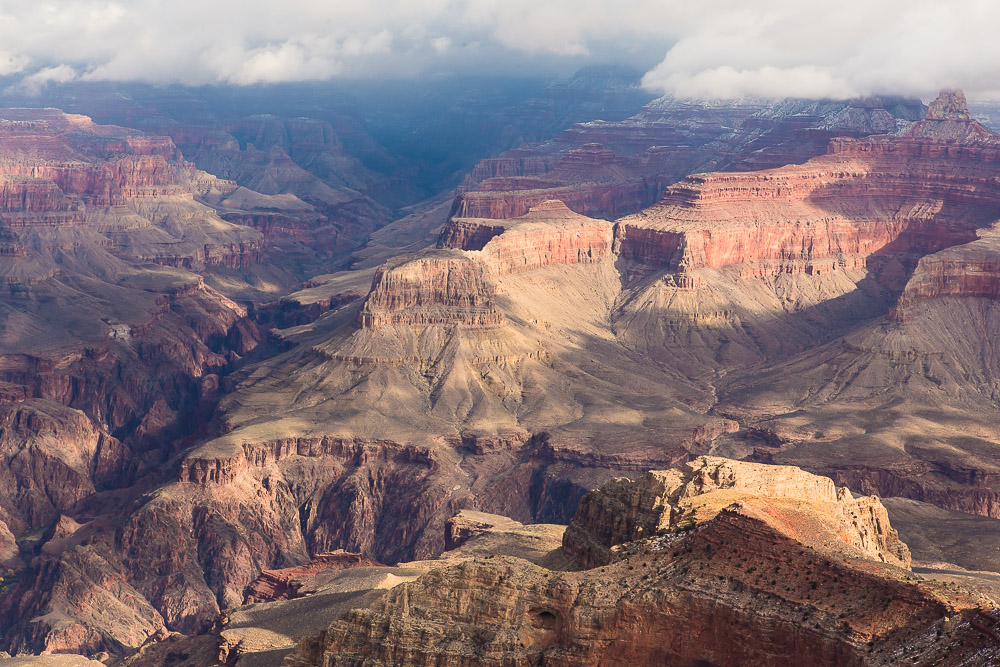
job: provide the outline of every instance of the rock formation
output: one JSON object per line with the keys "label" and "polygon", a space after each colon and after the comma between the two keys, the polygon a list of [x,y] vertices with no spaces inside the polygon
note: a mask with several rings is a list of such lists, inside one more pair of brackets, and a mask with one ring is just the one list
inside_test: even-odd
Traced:
{"label": "rock formation", "polygon": [[0,598],[0,625],[5,645],[18,651],[129,651],[164,626],[164,618],[145,596],[157,597],[132,578],[114,534],[118,517],[149,488],[177,440],[207,417],[219,392],[219,376],[262,341],[244,308],[212,286],[221,271],[232,276],[216,284],[237,293],[261,270],[277,282],[288,279],[279,268],[263,268],[260,233],[225,222],[194,197],[208,191],[232,191],[235,186],[195,170],[167,137],[152,137],[49,109],[0,110],[0,244],[0,270],[5,288],[0,347],[0,457],[5,461],[0,481],[0,560],[16,571]]}
{"label": "rock formation", "polygon": [[[555,663],[585,665],[628,661],[635,664],[899,664],[989,664],[1000,651],[996,617],[978,606],[976,597],[919,580],[907,571],[908,555],[876,498],[854,500],[830,481],[794,468],[766,466],[705,457],[679,470],[652,472],[637,482],[615,481],[588,496],[564,537],[565,551],[591,559],[592,550],[576,551],[574,545],[602,543],[615,548],[600,567],[579,572],[556,571],[508,556],[476,557],[398,585],[366,608],[349,611],[316,636],[302,640],[284,664],[297,666],[407,663],[457,665]],[[690,525],[674,522],[672,502],[684,503]]]}
{"label": "rock formation", "polygon": [[[875,496],[855,499],[847,488],[837,489],[829,478],[816,476],[791,466],[774,466],[740,462],[714,457],[701,457],[676,469],[651,472],[634,482],[626,478],[609,482],[598,492],[583,497],[564,538],[565,549],[584,566],[593,567],[614,561],[612,549],[618,545],[675,531],[691,529],[699,523],[710,520],[736,497],[765,497],[769,499],[768,510],[780,516],[787,498],[794,507],[790,511],[800,511],[801,500],[808,500],[831,522],[839,525],[834,531],[839,539],[865,558],[908,568],[910,564],[910,552],[890,527],[886,510]],[[829,548],[828,536],[816,526],[796,533],[797,539],[820,550]]]}
{"label": "rock formation", "polygon": [[968,117],[960,96],[946,91],[932,106],[928,119],[914,125],[904,137],[834,143],[831,153],[874,158],[875,164],[911,165],[936,176],[935,215],[950,230],[965,228],[969,240],[910,260],[911,268],[896,283],[898,296],[885,316],[865,321],[857,329],[796,359],[759,370],[755,379],[738,374],[724,394],[722,412],[742,418],[770,441],[756,450],[760,460],[803,465],[862,492],[904,496],[954,509],[999,517],[994,482],[996,472],[986,453],[1000,437],[995,427],[996,377],[992,337],[988,333],[996,319],[993,267],[996,251],[996,202],[990,174],[999,138]]}
{"label": "rock formation", "polygon": [[298,597],[303,589],[315,589],[323,578],[330,578],[335,572],[356,567],[374,567],[380,565],[359,555],[341,551],[321,553],[305,565],[275,570],[265,570],[244,590],[244,604],[256,604],[264,602],[270,602]]}
{"label": "rock formation", "polygon": [[971,121],[971,116],[964,93],[959,90],[945,90],[930,104],[925,119],[939,121],[946,120]]}
{"label": "rock formation", "polygon": [[[364,565],[430,559],[448,545],[465,554],[529,554],[537,568],[497,557],[434,570],[300,647],[298,660],[434,660],[444,664],[554,660],[587,665],[611,636],[665,636],[655,647],[638,639],[613,660],[726,663],[777,660],[854,664],[992,654],[993,621],[974,600],[906,579],[907,556],[878,501],[855,493],[908,496],[943,507],[1000,516],[996,465],[996,302],[997,139],[948,95],[919,123],[899,101],[722,106],[663,100],[628,121],[584,123],[544,146],[522,149],[479,164],[453,205],[444,196],[384,229],[351,270],[316,276],[283,300],[261,307],[264,297],[288,292],[298,270],[322,253],[338,256],[381,220],[354,225],[373,204],[337,188],[333,200],[302,161],[321,167],[343,148],[325,124],[251,117],[220,134],[176,126],[170,133],[183,148],[198,146],[238,183],[202,175],[180,157],[174,143],[47,112],[37,121],[11,113],[7,148],[18,165],[30,140],[43,155],[37,177],[11,166],[0,190],[0,272],[16,307],[2,317],[0,451],[12,468],[0,484],[25,491],[0,500],[0,560],[19,569],[0,599],[5,645],[16,649],[127,653],[168,632],[209,633],[204,649],[247,664],[300,638],[281,623],[285,609],[311,621],[309,592],[365,606],[403,575],[374,567],[324,568],[324,553],[346,548]],[[568,523],[580,505],[559,557],[546,554],[532,521]],[[163,660],[187,641],[173,635],[136,653],[135,660]],[[715,453],[799,466],[809,472],[724,463]],[[569,554],[607,571],[554,572]],[[453,615],[453,589],[467,590],[468,608]],[[687,173],[721,164],[745,171]],[[112,623],[95,611],[106,607],[127,621]],[[52,447],[53,432],[67,434],[68,448]],[[746,561],[767,561],[771,577]]]}
{"label": "rock formation", "polygon": [[692,172],[731,166],[745,171],[802,162],[824,153],[831,138],[898,132],[921,118],[924,109],[919,102],[892,98],[859,99],[848,102],[814,102],[791,100],[775,105],[747,102],[717,103],[662,98],[651,102],[637,115],[618,122],[597,121],[576,125],[549,142],[529,149],[520,148],[481,162],[470,174],[452,208],[452,217],[514,218],[547,199],[561,199],[571,210],[593,217],[611,219],[646,208],[656,202],[666,187]]}

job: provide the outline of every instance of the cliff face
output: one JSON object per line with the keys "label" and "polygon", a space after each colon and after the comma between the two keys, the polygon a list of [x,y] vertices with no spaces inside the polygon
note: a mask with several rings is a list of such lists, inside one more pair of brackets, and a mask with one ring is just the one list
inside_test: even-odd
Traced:
{"label": "cliff face", "polygon": [[465,257],[442,257],[423,259],[407,262],[391,269],[381,268],[375,274],[372,289],[359,314],[359,323],[366,328],[376,328],[394,324],[421,325],[452,323],[468,327],[497,327],[503,325],[503,316],[496,309],[491,298],[491,290],[484,282],[481,266]]}
{"label": "cliff face", "polygon": [[937,299],[958,298],[984,299],[994,301],[1000,299],[1000,238],[993,229],[980,238],[970,243],[928,256],[921,259],[893,311],[894,319],[904,321],[921,303]]}
{"label": "cliff face", "polygon": [[574,213],[561,201],[549,200],[536,205],[523,215],[500,225],[497,220],[452,218],[446,223],[439,241],[439,246],[464,250],[482,251],[476,256],[484,262],[490,275],[497,278],[519,272],[538,270],[551,265],[568,265],[598,262],[612,257],[612,228],[610,224]]}
{"label": "cliff face", "polygon": [[31,399],[4,406],[0,419],[0,452],[4,465],[0,478],[0,516],[17,535],[47,526],[61,512],[67,510],[105,485],[116,482],[130,462],[131,452],[117,440],[93,424],[84,413],[47,400]]}
{"label": "cliff face", "polygon": [[833,102],[788,101],[772,106],[739,103],[710,105],[692,101],[663,98],[648,104],[639,114],[620,122],[595,121],[576,125],[553,140],[531,149],[516,149],[481,162],[469,175],[451,211],[454,217],[506,219],[524,215],[532,207],[550,199],[559,199],[575,212],[598,218],[613,219],[653,205],[667,186],[696,171],[731,167],[742,170],[769,168],[804,161],[825,153],[831,138],[897,132],[923,116],[923,106],[918,101],[887,98]]}
{"label": "cliff face", "polygon": [[[971,148],[956,159],[956,171],[941,179],[931,161],[949,158],[947,146],[921,140],[897,139],[883,142],[843,141],[832,143],[830,155],[812,160],[805,165],[764,172],[697,175],[669,188],[660,203],[645,212],[619,220],[617,241],[624,256],[681,272],[746,264],[752,273],[754,264],[770,263],[770,271],[816,272],[834,270],[845,261],[863,266],[872,254],[899,256],[912,265],[919,257],[976,239],[976,227],[984,224],[1000,205],[1000,191],[995,190],[987,172],[975,166],[992,160],[993,148]],[[962,201],[970,189],[977,193],[973,202]],[[657,245],[662,247],[661,255],[650,252]]]}
{"label": "cliff face", "polygon": [[[896,552],[859,548],[857,534],[842,530],[847,512],[871,508],[878,499],[847,500],[835,491],[832,481],[799,470],[704,458],[679,470],[655,472],[629,487],[618,480],[593,493],[567,531],[563,544],[570,553],[575,533],[608,534],[658,505],[655,518],[663,518],[663,491],[712,507],[688,527],[666,526],[637,540],[621,532],[608,540],[618,547],[600,567],[580,572],[553,571],[517,558],[493,556],[468,559],[393,588],[368,607],[349,611],[316,636],[303,639],[285,662],[290,665],[361,665],[373,662],[457,665],[550,663],[576,666],[615,663],[699,665],[708,664],[893,664],[902,656],[914,664],[987,664],[999,650],[992,634],[998,620],[978,608],[971,597],[917,580],[883,558],[907,553],[880,510],[879,523],[863,526],[884,536]],[[592,511],[597,502],[608,511],[599,516]]]}
{"label": "cliff face", "polygon": [[[914,124],[903,137],[834,141],[827,162],[846,157],[867,162],[868,191],[885,201],[901,201],[899,210],[926,220],[914,228],[913,223],[892,243],[866,260],[892,288],[888,312],[795,360],[776,363],[755,376],[739,371],[723,394],[720,410],[759,430],[765,437],[753,440],[758,460],[802,465],[862,492],[904,496],[968,512],[998,517],[995,464],[984,453],[992,450],[999,434],[993,423],[998,398],[996,345],[990,332],[998,317],[995,279],[997,194],[992,180],[999,138],[969,117],[959,95],[947,91],[933,104],[926,120]],[[899,248],[903,258],[889,256]]]}

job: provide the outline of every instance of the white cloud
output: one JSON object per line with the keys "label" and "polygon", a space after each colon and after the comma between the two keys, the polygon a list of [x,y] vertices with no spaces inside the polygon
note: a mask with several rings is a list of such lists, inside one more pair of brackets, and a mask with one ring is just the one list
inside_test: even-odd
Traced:
{"label": "white cloud", "polygon": [[13,88],[19,92],[32,96],[36,96],[41,93],[44,88],[51,84],[67,83],[77,78],[77,70],[65,65],[44,68],[30,75],[23,77]]}
{"label": "white cloud", "polygon": [[649,73],[643,79],[643,84],[652,89],[687,97],[732,98],[752,97],[775,98],[793,97],[845,99],[858,96],[860,92],[850,82],[827,67],[801,66],[780,68],[771,66],[739,70],[731,66],[725,65],[692,73],[686,72],[661,72],[660,66]]}
{"label": "white cloud", "polygon": [[446,52],[451,47],[451,39],[446,36],[442,36],[431,39],[430,43],[435,52],[442,54]]}
{"label": "white cloud", "polygon": [[942,86],[963,86],[971,94],[1000,94],[1000,42],[993,34],[1000,21],[1000,4],[990,0],[963,0],[962,4],[935,0],[842,0],[836,3],[812,3],[799,0],[618,0],[372,0],[365,2],[290,0],[280,3],[257,0],[40,0],[0,0],[0,76],[33,71],[30,85],[53,83],[52,69],[72,68],[79,78],[159,82],[247,84],[360,76],[407,76],[446,69],[497,71],[506,68],[524,72],[524,62],[543,69],[561,63],[562,69],[597,61],[649,64],[663,58],[644,78],[647,86],[658,91],[697,96],[848,96],[881,91],[929,96]]}
{"label": "white cloud", "polygon": [[0,50],[0,76],[15,74],[23,70],[29,64],[29,59],[22,55],[16,55],[6,51]]}
{"label": "white cloud", "polygon": [[965,0],[960,4],[935,0],[841,0],[835,4],[777,0],[758,0],[755,4],[711,1],[705,5],[705,18],[680,35],[661,63],[646,75],[644,82],[650,89],[682,95],[844,97],[883,92],[930,96],[942,87],[959,86],[981,96],[1000,93],[1000,43],[993,34],[1000,19],[1000,5],[990,0]]}

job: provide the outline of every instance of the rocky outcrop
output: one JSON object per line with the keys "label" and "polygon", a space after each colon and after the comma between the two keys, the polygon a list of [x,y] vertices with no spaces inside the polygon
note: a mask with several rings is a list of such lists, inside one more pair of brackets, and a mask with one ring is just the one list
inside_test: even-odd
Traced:
{"label": "rocky outcrop", "polygon": [[[72,208],[63,195],[63,193],[52,180],[9,174],[5,174],[0,179],[0,208],[4,213],[4,218],[27,220],[28,216],[18,216],[15,214],[70,212]],[[82,221],[82,216],[75,216],[78,221]]]}
{"label": "rocky outcrop", "polygon": [[452,210],[452,217],[502,219],[513,218],[526,214],[533,207],[553,199],[563,201],[570,209],[586,216],[614,218],[653,204],[661,193],[666,183],[658,181],[648,182],[641,179],[636,181],[623,183],[601,183],[584,186],[561,186],[542,188],[531,187],[539,183],[510,183],[509,186],[528,185],[525,189],[478,191],[463,194],[456,201]]}
{"label": "rocky outcrop", "polygon": [[1000,299],[1000,239],[993,233],[988,233],[984,237],[967,244],[924,257],[920,260],[893,311],[894,320],[904,321],[912,310],[920,303],[939,298],[977,298],[995,301]]}
{"label": "rocky outcrop", "polygon": [[484,261],[492,278],[521,272],[537,270],[547,266],[597,262],[611,257],[612,245],[612,229],[611,224],[574,213],[562,201],[550,200],[532,207],[527,213],[500,224],[495,220],[451,218],[442,231],[439,246],[481,251],[477,257]]}
{"label": "rocky outcrop", "polygon": [[459,548],[472,538],[494,531],[508,533],[513,529],[523,528],[523,524],[505,517],[464,510],[447,521],[445,525],[445,551],[451,551]]}
{"label": "rocky outcrop", "polygon": [[430,465],[431,461],[428,450],[419,447],[399,445],[390,441],[366,441],[360,438],[337,438],[328,436],[308,438],[284,438],[268,442],[244,443],[234,456],[208,456],[217,452],[212,448],[194,451],[180,463],[179,481],[203,484],[230,484],[235,482],[239,474],[251,468],[261,468],[274,465],[291,457],[330,457],[349,464],[361,465],[373,461],[384,461]]}
{"label": "rocky outcrop", "polygon": [[[966,600],[949,605],[912,584],[853,570],[813,556],[811,565],[789,544],[752,524],[735,519],[727,526],[721,517],[717,528],[677,545],[696,554],[675,559],[651,557],[581,575],[555,574],[524,562],[499,558],[475,561],[430,573],[416,582],[397,587],[367,610],[354,610],[317,637],[301,641],[285,664],[296,666],[410,662],[455,666],[493,664],[530,665],[542,660],[571,665],[603,665],[609,660],[639,664],[749,664],[830,665],[895,664],[894,652],[904,652],[922,665],[959,655],[985,666],[997,651],[993,638],[978,629],[995,627],[996,621]],[[783,577],[783,587],[769,586],[765,577],[741,574],[749,558]],[[749,543],[740,556],[726,546],[728,541]],[[833,594],[838,602],[851,601],[850,612],[841,618]],[[919,639],[927,633],[934,637],[940,627],[940,640],[929,642]],[[766,598],[766,613],[753,601]],[[851,594],[839,581],[852,579]],[[706,552],[725,563],[710,564]]]}
{"label": "rocky outcrop", "polygon": [[[711,517],[734,498],[793,499],[817,503],[830,520],[841,524],[837,532],[841,540],[863,552],[867,558],[906,567],[910,564],[910,553],[889,524],[887,512],[875,496],[855,499],[847,488],[837,489],[831,479],[814,475],[792,466],[772,466],[712,457],[700,457],[678,469],[650,472],[638,480],[618,479],[583,497],[564,538],[565,549],[588,568],[611,562],[615,546],[681,529],[688,530]],[[815,535],[800,535],[799,540],[812,541]]]}
{"label": "rocky outcrop", "polygon": [[548,164],[544,157],[538,155],[527,149],[513,149],[498,157],[485,159],[479,162],[466,178],[466,187],[483,182],[487,179],[495,178],[524,177],[542,175],[548,170]]}
{"label": "rocky outcrop", "polygon": [[946,89],[929,106],[926,116],[927,120],[946,120],[971,121],[971,116],[963,91]]}
{"label": "rocky outcrop", "polygon": [[504,326],[505,318],[495,305],[496,280],[504,276],[541,269],[551,265],[568,265],[599,262],[611,258],[612,236],[610,224],[573,213],[560,201],[547,201],[532,208],[525,215],[508,221],[452,218],[443,229],[438,245],[442,248],[474,250],[473,256],[443,252],[429,253],[411,260],[396,261],[377,270],[370,291],[357,318],[363,328],[380,329],[402,324],[411,326],[453,325],[468,329],[495,329]]}
{"label": "rocky outcrop", "polygon": [[84,413],[47,400],[29,399],[24,401],[4,406],[0,410],[0,461],[4,462],[0,475],[0,517],[18,534],[34,531],[44,527],[62,512],[109,484],[117,483],[128,468],[132,454],[125,446],[93,423]]}
{"label": "rocky outcrop", "polygon": [[494,305],[490,287],[485,281],[481,265],[465,257],[441,254],[380,268],[373,279],[372,288],[358,316],[359,325],[366,328],[377,328],[395,324],[423,325],[440,324],[454,324],[471,328],[494,328],[503,325],[503,316]]}
{"label": "rocky outcrop", "polygon": [[244,591],[244,604],[255,604],[290,599],[298,596],[303,588],[307,587],[315,589],[320,579],[327,578],[334,573],[351,568],[380,566],[377,562],[365,558],[360,554],[341,551],[321,553],[304,565],[274,570],[264,570]]}
{"label": "rocky outcrop", "polygon": [[468,219],[451,217],[447,222],[442,230],[438,243],[438,247],[443,247],[474,251],[481,250],[490,240],[504,232],[506,227],[497,221],[490,223],[484,219]]}
{"label": "rocky outcrop", "polygon": [[[924,583],[881,557],[890,553],[856,547],[857,533],[843,532],[844,511],[869,510],[878,499],[863,499],[856,507],[827,480],[796,469],[747,464],[721,459],[703,459],[679,470],[653,473],[631,487],[631,501],[621,495],[624,482],[613,482],[600,492],[617,499],[599,519],[584,504],[563,542],[569,548],[573,526],[623,526],[664,498],[659,482],[671,478],[675,495],[713,507],[695,526],[630,540],[603,566],[580,572],[555,571],[515,558],[494,555],[465,560],[451,567],[435,569],[412,582],[399,584],[369,606],[348,612],[316,636],[303,639],[284,664],[297,666],[407,663],[453,665],[605,664],[609,661],[642,664],[699,664],[896,665],[901,656],[914,664],[989,664],[1000,652],[996,617],[978,607],[974,596]],[[473,515],[454,522],[459,533],[485,530]],[[895,537],[881,508],[878,528],[906,553]]]}

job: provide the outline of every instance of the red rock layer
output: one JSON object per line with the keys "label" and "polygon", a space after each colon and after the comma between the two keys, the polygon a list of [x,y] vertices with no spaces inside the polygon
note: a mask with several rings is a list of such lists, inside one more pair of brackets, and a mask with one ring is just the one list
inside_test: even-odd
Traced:
{"label": "red rock layer", "polygon": [[481,162],[462,186],[463,193],[454,201],[455,216],[505,218],[520,216],[532,206],[546,199],[560,199],[576,212],[602,218],[615,218],[654,204],[665,187],[693,172],[729,165],[741,169],[760,169],[801,162],[825,153],[830,138],[895,132],[923,114],[919,101],[885,98],[832,103],[792,101],[768,108],[751,104],[709,104],[663,99],[654,101],[633,117],[619,122],[595,121],[574,126],[554,140],[531,149],[518,149]]}
{"label": "red rock layer", "polygon": [[298,597],[303,586],[323,573],[330,573],[357,567],[379,566],[380,564],[364,557],[360,554],[340,551],[319,554],[308,563],[294,567],[263,571],[244,591],[244,604],[254,604]]}
{"label": "red rock layer", "polygon": [[611,218],[640,209],[653,203],[662,189],[662,184],[656,181],[650,182],[643,179],[621,183],[600,183],[581,186],[562,186],[549,188],[501,191],[478,191],[466,193],[457,198],[452,210],[453,217],[504,219],[517,217],[526,214],[532,207],[552,199],[563,201],[570,209],[584,215]]}
{"label": "red rock layer", "polygon": [[478,163],[466,179],[464,187],[470,187],[489,178],[506,177],[520,177],[541,175],[547,170],[547,164],[544,158],[527,150],[513,149],[498,157],[485,159]]}
{"label": "red rock layer", "polygon": [[480,250],[493,238],[503,233],[506,228],[503,224],[488,224],[483,220],[470,220],[452,217],[448,220],[443,229],[438,243],[438,247],[450,248],[473,251]]}
{"label": "red rock layer", "polygon": [[482,250],[483,256],[489,263],[491,271],[495,276],[500,276],[543,268],[552,265],[567,265],[595,262],[611,256],[612,240],[611,224],[593,220],[593,224],[582,223],[578,226],[562,226],[554,228],[534,230],[520,229],[511,230],[489,242]]}
{"label": "red rock layer", "polygon": [[54,183],[61,192],[92,206],[122,206],[127,199],[187,193],[189,188],[181,181],[192,176],[194,167],[170,165],[161,154],[127,156],[111,162],[94,164],[72,160],[62,163],[55,162],[15,163],[0,161],[0,175],[41,180],[44,188],[46,182]]}
{"label": "red rock layer", "polygon": [[[1000,189],[991,177],[993,163],[1000,159],[1000,149],[990,142],[962,146],[923,136],[866,140],[835,140],[828,155],[800,166],[750,173],[721,173],[691,176],[668,190],[658,206],[619,221],[615,240],[622,257],[684,273],[693,269],[745,265],[750,276],[760,272],[817,272],[836,269],[839,263],[862,267],[866,258],[878,252],[909,259],[903,262],[912,266],[919,257],[976,239],[975,229],[1000,212]],[[918,123],[915,128],[925,133],[926,128]]]}
{"label": "red rock layer", "polygon": [[610,256],[612,249],[612,229],[610,223],[576,214],[560,201],[548,200],[531,208],[526,214],[502,223],[496,220],[451,218],[442,231],[438,246],[466,250],[479,250],[488,267],[490,275],[494,277],[538,269],[555,264],[565,265],[594,262]]}
{"label": "red rock layer", "polygon": [[64,211],[70,208],[69,204],[56,184],[51,180],[34,179],[27,177],[10,175],[0,176],[0,208],[5,214],[14,213],[37,213],[53,211]]}
{"label": "red rock layer", "polygon": [[893,318],[903,322],[911,309],[921,302],[937,298],[955,297],[964,298],[982,298],[1000,301],[1000,239],[991,235],[980,240],[944,253],[939,253],[922,258],[893,310]]}

